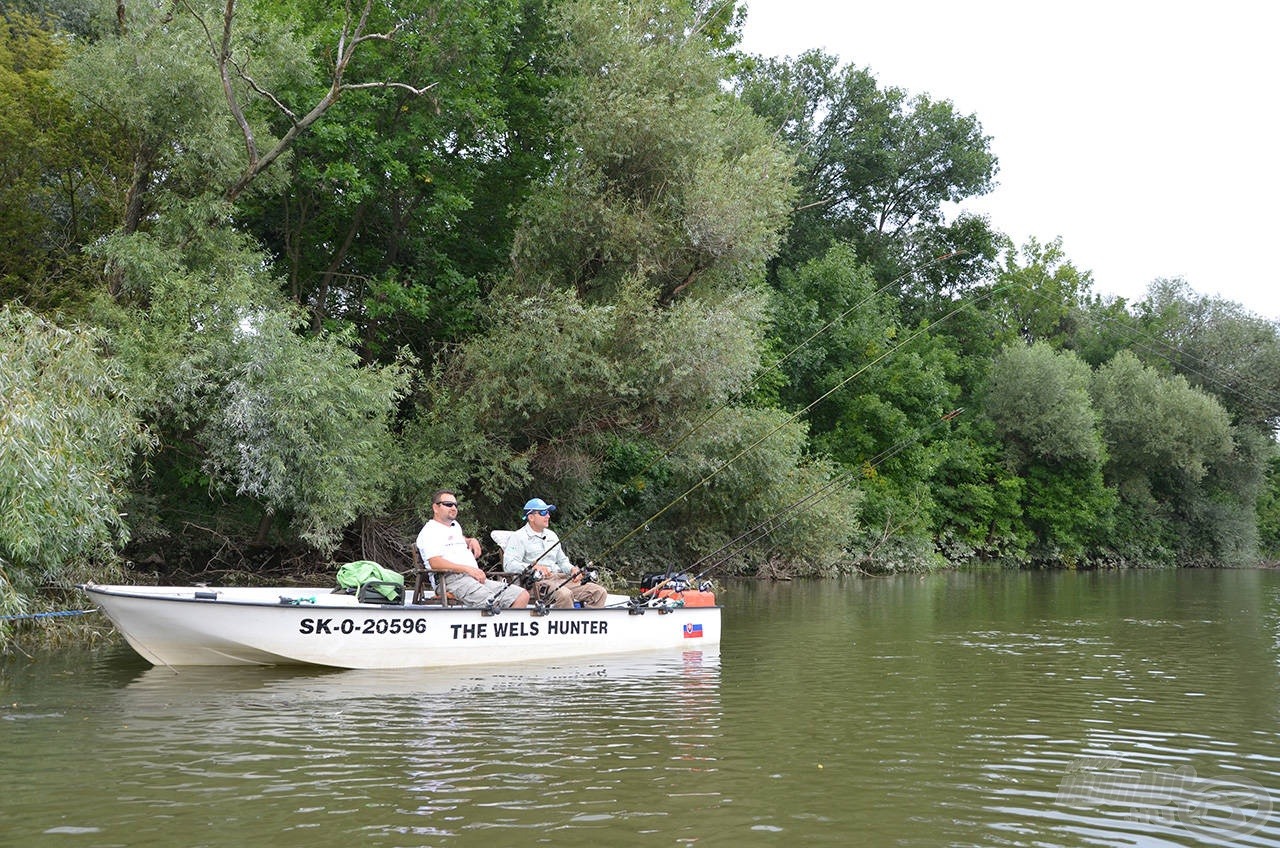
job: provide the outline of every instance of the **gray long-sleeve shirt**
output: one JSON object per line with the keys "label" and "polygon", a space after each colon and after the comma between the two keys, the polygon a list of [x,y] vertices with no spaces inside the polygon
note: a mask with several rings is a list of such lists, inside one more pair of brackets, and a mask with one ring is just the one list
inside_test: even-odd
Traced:
{"label": "gray long-sleeve shirt", "polygon": [[[512,532],[504,546],[503,557],[503,572],[519,573],[536,560],[540,565],[545,566],[555,573],[568,575],[574,568],[564,551],[563,545],[555,545],[560,538],[549,528],[541,534],[536,534],[527,523],[519,529]],[[554,545],[554,549],[538,560],[545,551]]]}

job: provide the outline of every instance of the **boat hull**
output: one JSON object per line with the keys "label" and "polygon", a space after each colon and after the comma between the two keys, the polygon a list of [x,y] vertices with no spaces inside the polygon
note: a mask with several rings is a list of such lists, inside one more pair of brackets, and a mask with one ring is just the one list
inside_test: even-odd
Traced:
{"label": "boat hull", "polygon": [[106,614],[133,649],[153,665],[313,665],[340,668],[384,668],[445,667],[717,645],[720,639],[721,607],[631,607],[621,596],[610,596],[610,605],[600,609],[552,609],[541,615],[532,610],[506,610],[492,616],[480,610],[430,605],[360,603],[355,597],[317,588],[233,588],[112,586],[88,584],[81,587]]}

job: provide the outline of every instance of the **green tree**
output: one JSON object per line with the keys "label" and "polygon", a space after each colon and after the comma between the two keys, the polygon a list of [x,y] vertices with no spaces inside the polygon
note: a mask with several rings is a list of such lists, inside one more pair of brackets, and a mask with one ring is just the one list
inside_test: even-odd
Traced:
{"label": "green tree", "polygon": [[1067,345],[1093,368],[1097,368],[1115,356],[1119,351],[1129,349],[1140,350],[1144,348],[1144,334],[1139,325],[1139,319],[1129,308],[1127,301],[1122,298],[1103,298],[1095,297],[1083,303],[1076,319],[1074,333]]}
{"label": "green tree", "polygon": [[788,141],[799,160],[799,206],[778,264],[794,267],[825,252],[834,241],[855,244],[861,257],[877,266],[902,251],[916,231],[936,230],[945,224],[944,204],[987,193],[993,188],[997,165],[977,117],[958,113],[952,103],[880,85],[869,70],[841,64],[836,57],[813,49],[794,59],[757,59],[747,62],[737,81],[743,98]]}
{"label": "green tree", "polygon": [[1097,427],[1097,416],[1089,397],[1090,370],[1070,352],[1056,352],[1045,342],[1030,345],[1010,345],[994,361],[986,396],[986,410],[1015,465],[1023,467],[1034,461],[1079,461],[1090,464],[1101,462],[1106,455]]}
{"label": "green tree", "polygon": [[[362,91],[405,90],[396,81],[359,79],[352,66],[367,48],[396,33],[395,23],[378,32],[378,13],[362,19],[350,9],[321,19],[288,19],[270,2],[212,6],[196,4],[126,6],[119,30],[83,45],[57,76],[88,123],[106,128],[120,157],[105,162],[114,218],[88,252],[106,271],[102,278],[107,295],[91,314],[113,333],[113,343],[140,413],[161,442],[151,479],[136,481],[132,515],[139,541],[164,540],[178,557],[198,526],[218,545],[240,551],[267,540],[272,517],[285,516],[273,538],[329,553],[356,517],[381,508],[390,492],[391,418],[407,378],[400,365],[360,369],[351,336],[314,331],[306,339],[260,244],[236,224],[238,205],[285,188],[290,149],[299,137],[318,128],[340,94],[357,99]],[[323,63],[312,60],[307,37],[332,36],[340,47]]]}
{"label": "green tree", "polygon": [[148,250],[152,242],[140,234],[107,240],[103,255],[124,273],[121,280],[129,291],[145,284],[150,294],[145,308],[117,312],[114,339],[144,416],[161,439],[153,487],[139,487],[138,520],[148,524],[147,534],[168,538],[186,509],[210,514],[212,535],[238,548],[265,543],[272,518],[279,513],[290,520],[281,536],[287,542],[304,541],[325,554],[334,548],[343,530],[359,516],[379,510],[389,497],[395,452],[389,431],[409,374],[400,365],[362,367],[347,338],[327,333],[302,335],[299,316],[280,300],[277,281],[266,272],[263,257],[252,242],[215,227],[189,243],[180,257],[166,249]]}
{"label": "green tree", "polygon": [[1197,480],[1203,477],[1209,464],[1230,454],[1232,447],[1229,419],[1219,403],[1210,394],[1194,389],[1180,376],[1166,377],[1147,367],[1132,353],[1122,351],[1098,371],[1093,384],[1094,403],[1102,416],[1102,426],[1110,457],[1109,467],[1117,482],[1157,487],[1180,478]]}
{"label": "green tree", "polygon": [[[232,118],[217,68],[210,54],[209,32],[189,6],[171,11],[146,5],[128,8],[133,16],[123,32],[103,37],[79,50],[59,72],[60,85],[74,94],[75,104],[90,121],[108,128],[113,156],[103,163],[112,176],[105,188],[113,193],[107,200],[115,214],[109,228],[117,237],[138,235],[152,252],[160,250],[194,254],[192,238],[211,226],[224,226],[229,213],[228,192],[245,174],[245,143],[241,128]],[[254,40],[263,68],[259,86],[273,87],[283,78],[310,72],[296,57],[303,51],[283,28],[262,24]],[[105,280],[110,295],[122,304],[145,304],[150,294],[146,277],[114,265]],[[251,130],[262,141],[272,137],[260,113]],[[197,264],[201,258],[189,254],[184,261]],[[250,86],[240,81],[240,97]],[[245,18],[260,22],[247,12]]]}
{"label": "green tree", "polygon": [[[262,504],[266,516],[282,513],[290,518],[292,533],[321,551],[332,551],[342,532],[362,515],[375,514],[387,506],[395,453],[389,425],[408,373],[398,367],[360,368],[357,355],[341,339],[328,335],[303,338],[279,311],[266,316],[232,339],[225,371],[226,379],[201,405],[214,410],[200,435],[207,451],[203,469],[214,480]],[[256,542],[266,543],[264,522]]]}
{"label": "green tree", "polygon": [[22,309],[5,306],[0,307],[0,456],[0,612],[23,612],[33,591],[45,581],[66,582],[70,569],[90,561],[111,562],[112,548],[129,538],[123,512],[133,460],[151,442],[139,422],[115,362],[103,356],[103,336],[87,328],[63,329]]}
{"label": "green tree", "polygon": [[[428,89],[420,94],[403,87],[372,88],[334,102],[320,125],[295,140],[288,189],[241,204],[243,219],[275,255],[291,297],[311,312],[313,327],[342,323],[357,327],[365,356],[389,358],[403,345],[423,356],[437,340],[457,340],[474,331],[478,302],[508,262],[516,215],[528,191],[559,158],[548,105],[558,82],[546,59],[553,49],[547,0],[418,0],[395,7],[401,27],[393,40],[368,44],[351,66],[361,80],[403,79]],[[307,18],[318,31],[307,43],[318,66],[335,38],[332,4],[307,4]],[[287,89],[291,101],[317,97],[315,81]],[[292,5],[278,12],[286,20],[296,15]]]}
{"label": "green tree", "polygon": [[1081,306],[1086,302],[1092,283],[1090,272],[1078,270],[1066,257],[1060,237],[1042,245],[1032,237],[1017,251],[1006,241],[1002,265],[996,277],[997,296],[993,298],[992,308],[1006,325],[1028,344],[1043,341],[1058,349],[1064,347],[1076,334]]}
{"label": "green tree", "polygon": [[40,113],[58,102],[47,81],[49,70],[58,64],[62,52],[52,35],[41,30],[33,19],[17,13],[8,13],[0,22],[0,238],[9,247],[0,253],[0,290],[8,301],[28,288],[21,280],[25,269],[34,264],[47,268],[47,263],[40,260],[41,251],[33,250],[41,242],[45,227],[45,216],[40,213],[44,193],[41,189],[42,165]]}
{"label": "green tree", "polygon": [[727,61],[718,54],[715,26],[708,29],[686,4],[616,4],[571,0],[557,10],[565,42],[558,59],[569,82],[558,108],[564,117],[565,146],[575,152],[525,207],[515,243],[513,284],[518,291],[538,290],[542,285],[571,286],[592,299],[608,300],[626,280],[642,276],[666,304],[683,294],[758,281],[776,246],[790,206],[790,159],[763,123],[719,85]]}
{"label": "green tree", "polygon": [[1162,369],[1170,366],[1191,384],[1216,396],[1237,424],[1269,434],[1280,428],[1280,330],[1275,323],[1250,313],[1236,302],[1195,294],[1184,280],[1174,279],[1153,282],[1139,310],[1139,334],[1134,338],[1133,349],[1149,364]]}
{"label": "green tree", "polygon": [[[1108,450],[1107,478],[1118,490],[1124,508],[1121,538],[1129,547],[1119,552],[1128,558],[1177,564],[1223,550],[1222,540],[1206,520],[1214,511],[1203,508],[1214,495],[1206,486],[1213,468],[1231,462],[1235,447],[1228,413],[1213,397],[1193,387],[1181,376],[1164,376],[1146,366],[1131,352],[1122,351],[1096,373],[1091,390]],[[1244,510],[1252,525],[1253,505],[1251,496]]]}
{"label": "green tree", "polygon": [[112,149],[103,128],[77,114],[55,80],[68,52],[66,39],[16,10],[7,10],[0,20],[0,300],[18,300],[40,312],[75,308],[93,277],[81,253],[82,245],[107,231],[113,220],[103,187],[111,168],[95,165],[95,158],[112,161]]}
{"label": "green tree", "polygon": [[1023,505],[1026,498],[1027,481],[1008,465],[1002,445],[992,432],[993,424],[987,417],[964,417],[945,445],[946,450],[932,485],[936,505],[933,519],[938,547],[949,562],[958,563],[972,559],[1018,563],[1024,562],[1035,539],[1024,518]]}
{"label": "green tree", "polygon": [[[772,331],[777,349],[788,352],[780,367],[787,380],[779,399],[789,409],[812,407],[809,415],[815,442],[842,463],[857,465],[906,438],[919,427],[948,411],[955,395],[946,378],[947,351],[933,344],[926,328],[909,329],[901,327],[890,295],[876,288],[869,271],[847,246],[837,246],[821,259],[810,262],[796,272],[781,271],[772,313]],[[900,452],[883,468],[902,472],[917,464],[921,457],[911,448]]]}
{"label": "green tree", "polygon": [[[852,562],[851,549],[861,529],[860,504],[862,496],[849,473],[825,459],[808,455],[804,428],[782,411],[733,405],[722,410],[711,425],[699,427],[643,476],[629,478],[621,503],[581,529],[581,544],[599,562],[634,573],[679,567],[720,576],[731,573],[750,572],[778,576],[848,573]],[[659,433],[648,442],[650,452],[665,446]]]}
{"label": "green tree", "polygon": [[1257,510],[1258,518],[1257,522],[1260,552],[1267,561],[1274,563],[1280,560],[1280,448],[1273,441],[1268,443],[1263,455],[1265,462],[1265,483],[1259,494]]}
{"label": "green tree", "polygon": [[1055,352],[1046,342],[1031,345],[1015,344],[1006,348],[994,361],[985,394],[984,409],[1004,447],[1010,469],[1023,479],[1022,507],[1027,527],[1037,540],[1028,552],[1039,562],[1081,563],[1105,539],[1115,505],[1115,494],[1106,487],[1102,473],[1107,454],[1098,426],[1098,418],[1089,393],[1091,375],[1088,366],[1070,352]]}
{"label": "green tree", "polygon": [[840,245],[794,272],[780,268],[771,324],[772,345],[784,357],[777,365],[785,380],[776,393],[783,408],[806,411],[813,448],[850,469],[857,469],[864,500],[863,554],[871,568],[931,558],[927,552],[933,530],[928,521],[934,510],[928,484],[941,456],[936,443],[948,432],[938,424],[953,407],[957,391],[948,378],[953,353],[933,335],[931,326],[903,327],[891,296],[882,287],[877,289],[868,267],[859,263],[851,247]]}

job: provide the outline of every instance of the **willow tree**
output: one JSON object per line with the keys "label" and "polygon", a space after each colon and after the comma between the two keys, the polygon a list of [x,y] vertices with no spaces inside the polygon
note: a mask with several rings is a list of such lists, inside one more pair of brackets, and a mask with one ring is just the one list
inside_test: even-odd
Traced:
{"label": "willow tree", "polygon": [[[463,478],[488,520],[509,522],[516,506],[534,491],[558,501],[562,518],[593,519],[579,542],[598,555],[644,524],[659,532],[634,534],[615,555],[635,563],[647,557],[706,554],[743,530],[743,518],[830,482],[834,469],[794,448],[804,442],[802,425],[777,410],[750,411],[741,404],[760,362],[765,300],[761,283],[767,260],[776,248],[791,200],[789,157],[759,120],[721,85],[726,69],[723,4],[702,12],[683,3],[627,3],[575,0],[559,6],[555,22],[563,36],[554,64],[565,82],[557,106],[564,122],[560,130],[567,156],[522,208],[510,275],[499,282],[486,312],[487,330],[444,359],[445,368],[416,427],[424,465],[437,462],[441,437],[470,464],[445,472]],[[817,551],[834,558],[853,523],[848,487],[835,486],[829,511],[814,511],[817,533],[792,533],[774,560],[790,568]],[[737,565],[763,565],[765,560],[738,553]],[[689,475],[722,467],[701,486]]]}
{"label": "willow tree", "polygon": [[1105,485],[1103,469],[1107,454],[1090,394],[1091,373],[1087,365],[1070,352],[1056,352],[1044,341],[1030,346],[1016,343],[1005,349],[993,363],[983,409],[1002,443],[1008,468],[1023,480],[1021,504],[1026,528],[1036,540],[1027,550],[1034,560],[1056,564],[1084,564],[1105,539],[1115,504],[1115,493]]}
{"label": "willow tree", "polygon": [[119,29],[79,48],[57,76],[76,109],[93,125],[108,128],[111,140],[101,164],[114,178],[104,183],[116,216],[111,230],[87,249],[100,262],[102,293],[94,317],[112,330],[112,349],[142,417],[160,441],[151,476],[137,479],[131,518],[146,539],[175,555],[190,547],[230,548],[233,562],[249,544],[269,538],[266,530],[278,516],[288,517],[271,540],[330,551],[355,517],[382,506],[391,413],[405,379],[397,366],[362,368],[349,337],[316,333],[306,338],[259,242],[237,225],[237,204],[283,189],[292,141],[316,128],[339,95],[356,97],[368,84],[378,91],[391,84],[386,80],[363,81],[348,74],[356,54],[396,30],[394,21],[379,30],[373,2],[318,29],[334,39],[327,65],[310,59],[311,22],[288,20],[267,2],[195,3],[122,5]]}
{"label": "willow tree", "polygon": [[[1230,474],[1236,448],[1228,414],[1214,397],[1190,385],[1182,376],[1166,376],[1143,364],[1133,353],[1122,351],[1098,370],[1091,389],[1108,451],[1107,475],[1121,497],[1121,553],[1163,564],[1237,564],[1252,553],[1257,535],[1253,500],[1257,487],[1225,487],[1214,484],[1217,474]],[[1215,502],[1226,509],[1214,509]]]}
{"label": "willow tree", "polygon": [[0,579],[0,612],[22,612],[35,589],[47,582],[64,582],[91,563],[110,564],[114,548],[128,540],[129,530],[124,515],[135,452],[150,445],[116,363],[102,355],[104,336],[91,330],[61,328],[22,309],[0,306],[0,420]]}
{"label": "willow tree", "polygon": [[721,87],[728,65],[710,18],[697,16],[686,3],[624,3],[572,0],[556,10],[565,41],[558,62],[568,81],[558,105],[570,158],[556,169],[551,183],[528,202],[516,240],[511,285],[522,291],[546,284],[575,287],[586,298],[609,298],[623,281],[638,275],[648,281],[662,304],[684,295],[755,283],[777,246],[790,208],[792,163],[765,123]]}

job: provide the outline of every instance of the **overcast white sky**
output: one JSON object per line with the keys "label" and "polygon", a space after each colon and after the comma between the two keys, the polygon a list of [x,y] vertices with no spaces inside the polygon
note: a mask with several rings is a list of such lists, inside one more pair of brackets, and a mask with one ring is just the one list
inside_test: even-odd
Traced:
{"label": "overcast white sky", "polygon": [[1036,0],[749,0],[742,50],[781,57],[817,47],[873,72],[880,84],[952,101],[961,112],[976,114],[999,160],[998,188],[964,207],[989,215],[992,225],[1020,243],[1032,235],[1044,243],[1061,235],[1067,256],[1079,269],[1092,271],[1095,293],[1140,298],[1153,278],[1181,276],[1195,291],[1234,300],[1269,319],[1280,320],[1280,215],[1276,211],[1280,196],[1280,5],[1271,0],[1077,0],[1071,3]]}

